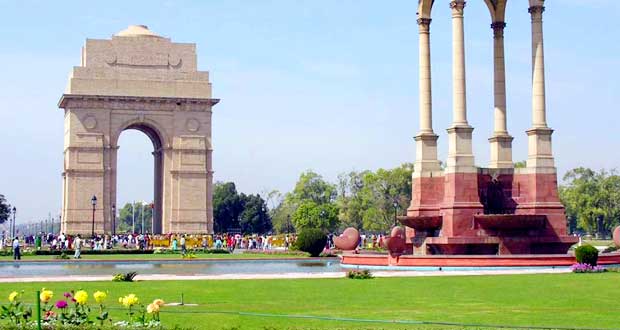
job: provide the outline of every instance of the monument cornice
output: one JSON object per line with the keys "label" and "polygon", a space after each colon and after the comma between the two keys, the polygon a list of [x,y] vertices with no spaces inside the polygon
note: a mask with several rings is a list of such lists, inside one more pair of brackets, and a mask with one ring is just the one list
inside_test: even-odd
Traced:
{"label": "monument cornice", "polygon": [[63,94],[58,103],[58,107],[63,109],[70,108],[97,109],[128,110],[126,109],[137,110],[184,111],[211,111],[212,106],[217,105],[221,99],[207,98],[189,98],[167,97],[129,96],[99,95]]}

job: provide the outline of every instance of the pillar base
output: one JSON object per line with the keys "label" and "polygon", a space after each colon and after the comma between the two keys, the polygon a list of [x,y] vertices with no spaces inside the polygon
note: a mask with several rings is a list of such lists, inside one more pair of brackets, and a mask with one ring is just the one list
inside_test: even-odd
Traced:
{"label": "pillar base", "polygon": [[446,173],[477,173],[474,161],[474,157],[472,149],[472,137],[473,127],[466,125],[459,126],[454,126],[447,129],[449,142],[449,151],[447,161]]}
{"label": "pillar base", "polygon": [[441,171],[441,167],[437,157],[437,145],[438,135],[431,133],[421,133],[414,137],[416,144],[416,160],[414,164],[414,168],[413,177],[433,177],[434,173],[438,173]]}
{"label": "pillar base", "polygon": [[491,157],[490,161],[489,168],[513,168],[512,151],[512,145],[513,137],[506,133],[501,135],[499,134],[493,136],[489,139],[491,151]]}
{"label": "pillar base", "polygon": [[555,173],[555,168],[554,159],[552,153],[552,137],[553,129],[546,127],[537,127],[530,129],[526,132],[528,136],[528,152],[527,167],[537,169],[537,172],[551,172]]}

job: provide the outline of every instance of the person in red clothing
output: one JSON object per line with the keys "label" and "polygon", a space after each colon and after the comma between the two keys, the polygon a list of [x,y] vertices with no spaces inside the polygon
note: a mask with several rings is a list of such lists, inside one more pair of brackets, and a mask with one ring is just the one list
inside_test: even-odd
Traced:
{"label": "person in red clothing", "polygon": [[235,247],[234,240],[234,239],[232,235],[228,235],[227,239],[227,243],[228,251],[232,253],[234,250],[234,245]]}

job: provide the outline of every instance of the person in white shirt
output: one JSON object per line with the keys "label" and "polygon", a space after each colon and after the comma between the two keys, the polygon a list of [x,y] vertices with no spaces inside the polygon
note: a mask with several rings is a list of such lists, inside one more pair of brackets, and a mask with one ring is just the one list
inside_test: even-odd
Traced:
{"label": "person in white shirt", "polygon": [[13,250],[13,254],[14,260],[21,260],[20,245],[18,238],[19,237],[15,237],[12,244]]}
{"label": "person in white shirt", "polygon": [[75,250],[74,259],[79,259],[81,254],[82,240],[79,234],[78,234],[74,240],[73,245]]}

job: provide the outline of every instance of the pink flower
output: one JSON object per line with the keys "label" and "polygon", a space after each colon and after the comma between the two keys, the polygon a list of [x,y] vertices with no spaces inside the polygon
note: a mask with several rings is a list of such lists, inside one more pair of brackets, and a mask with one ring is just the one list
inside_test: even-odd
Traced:
{"label": "pink flower", "polygon": [[65,292],[64,295],[65,298],[68,298],[72,296],[71,293],[67,292]]}
{"label": "pink flower", "polygon": [[61,300],[57,301],[55,305],[57,307],[55,308],[62,309],[67,308],[68,306],[67,302],[64,300]]}

